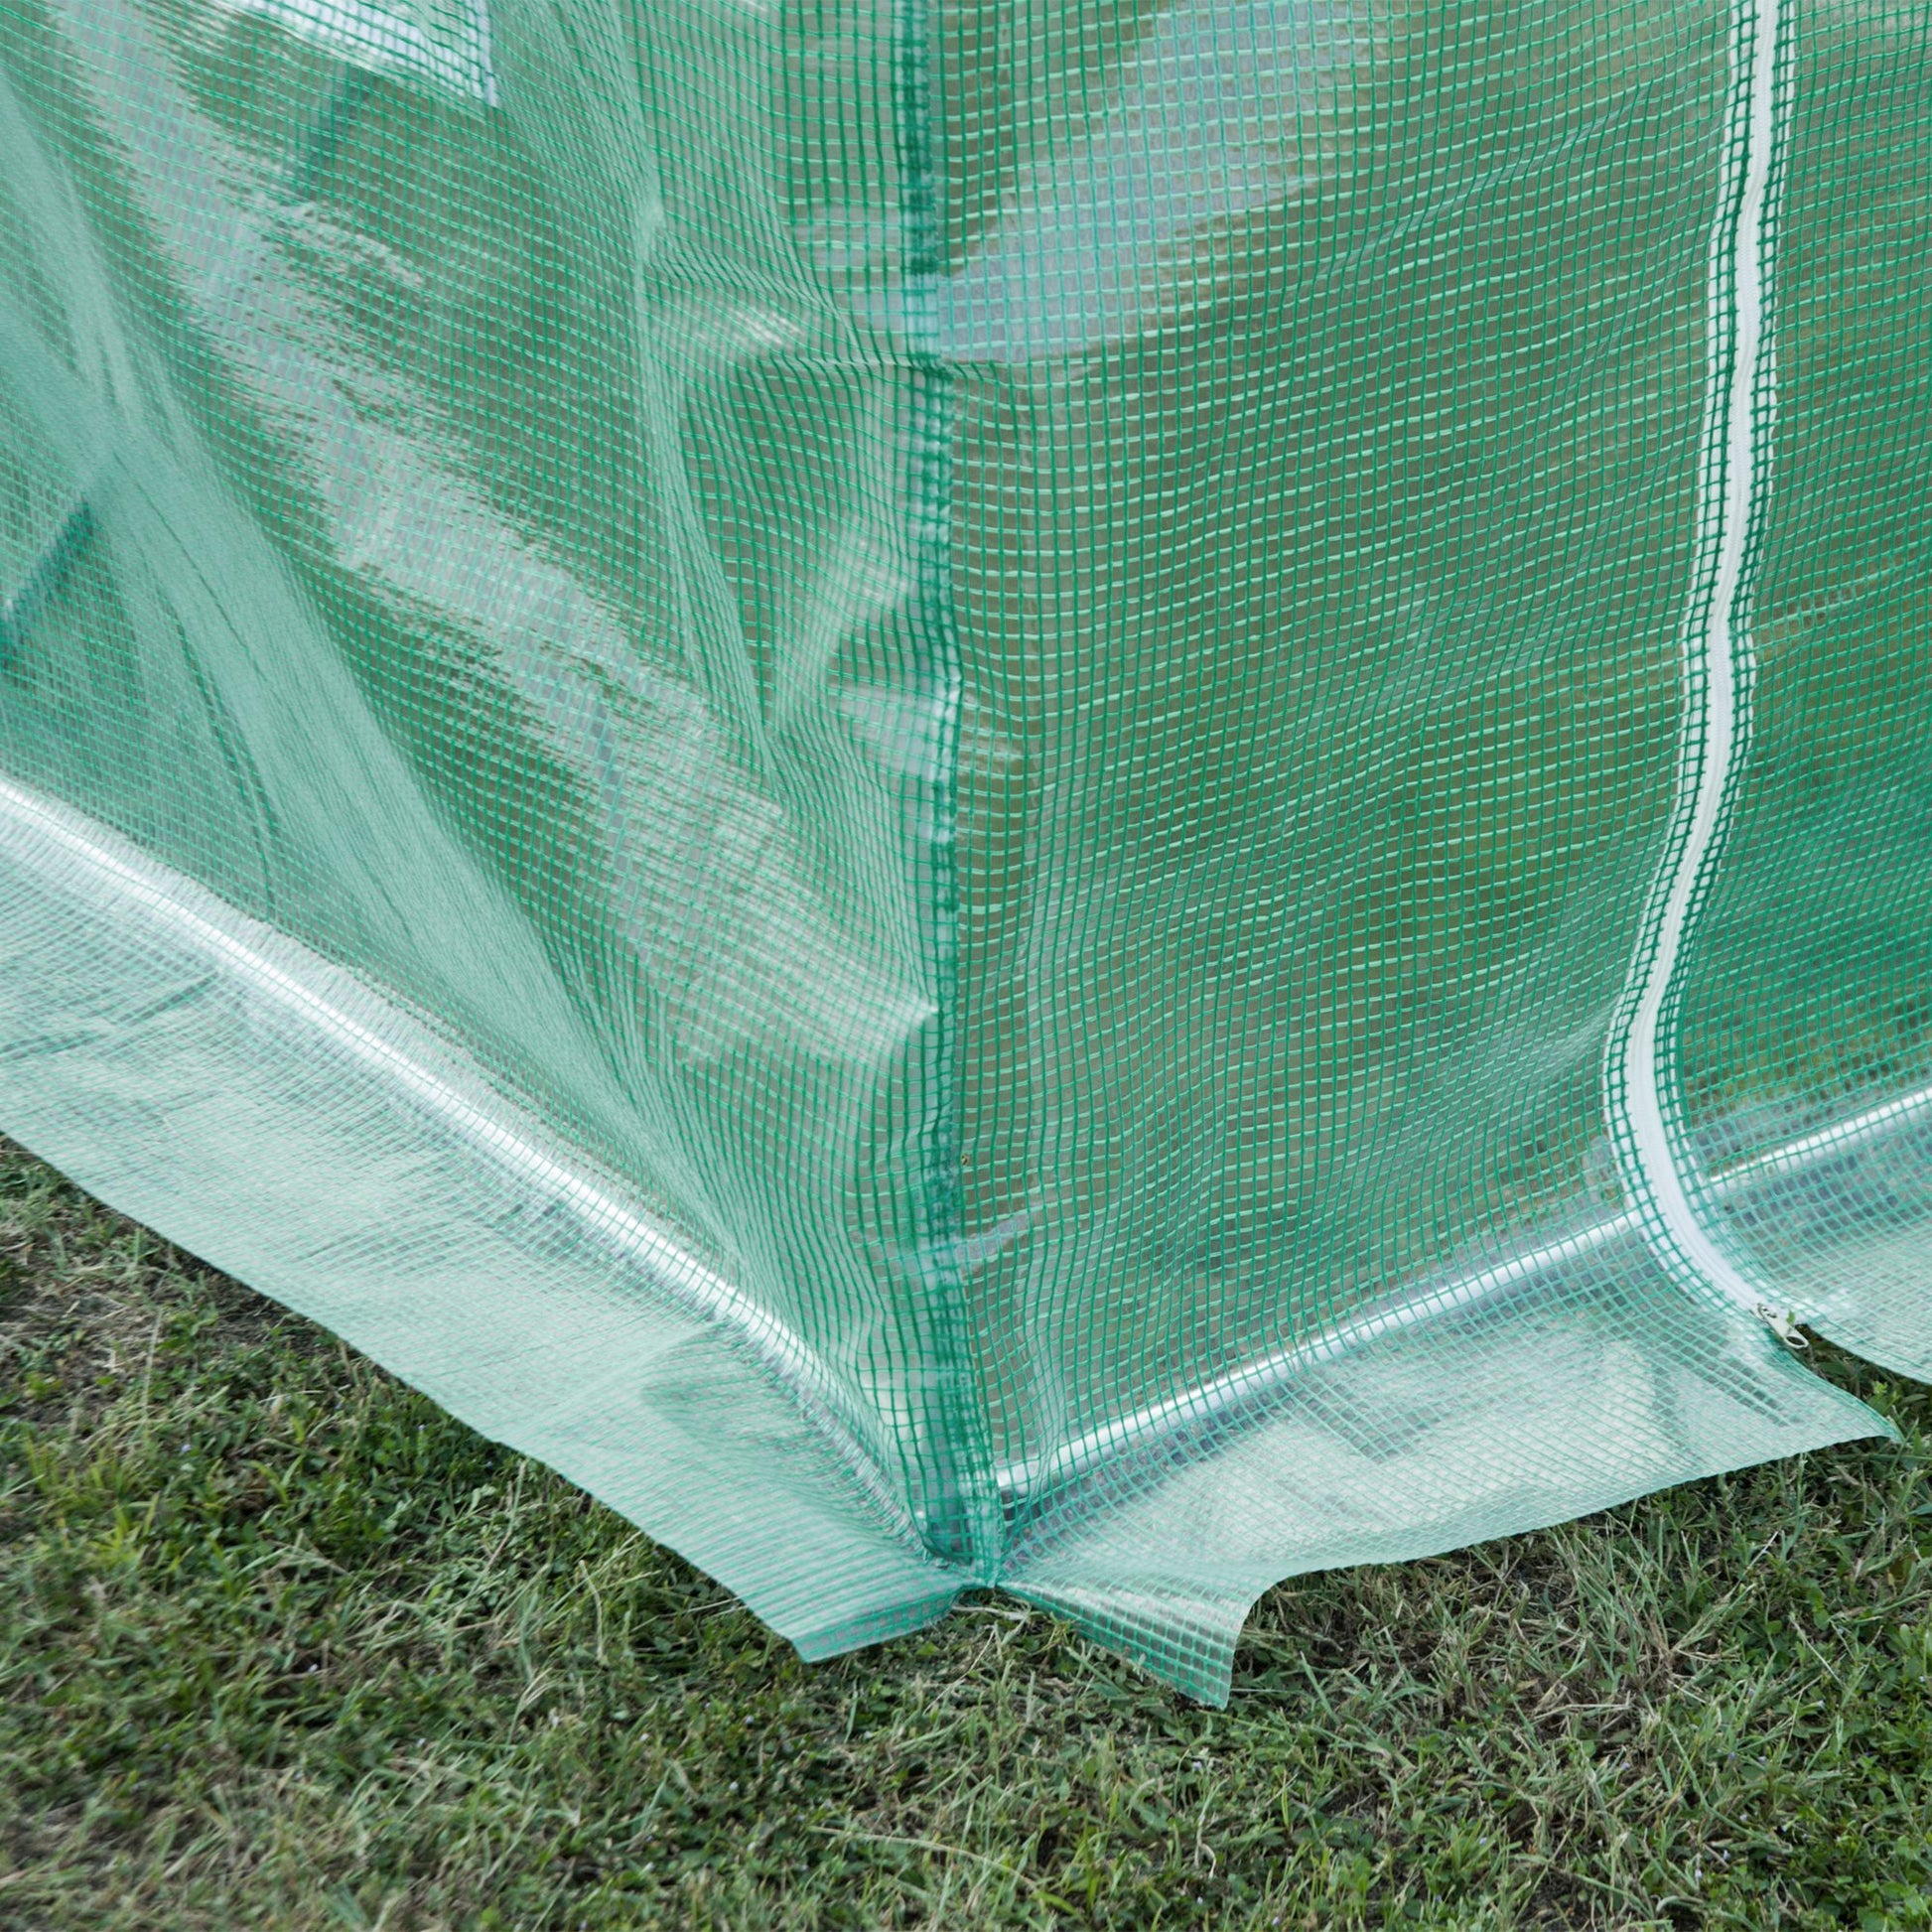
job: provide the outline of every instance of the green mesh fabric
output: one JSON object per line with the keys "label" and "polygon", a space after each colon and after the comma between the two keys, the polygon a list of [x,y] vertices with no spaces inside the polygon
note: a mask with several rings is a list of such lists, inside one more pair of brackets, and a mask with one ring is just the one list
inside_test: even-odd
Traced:
{"label": "green mesh fabric", "polygon": [[812,1656],[918,1626],[972,1587],[1009,1588],[1212,1700],[1256,1594],[1297,1571],[1430,1553],[1886,1426],[1792,1352],[1798,1323],[1910,1375],[1932,1374],[1932,16],[1902,0],[0,0],[0,1124],[103,1197],[357,1344],[487,1433],[540,1456],[702,1564]]}

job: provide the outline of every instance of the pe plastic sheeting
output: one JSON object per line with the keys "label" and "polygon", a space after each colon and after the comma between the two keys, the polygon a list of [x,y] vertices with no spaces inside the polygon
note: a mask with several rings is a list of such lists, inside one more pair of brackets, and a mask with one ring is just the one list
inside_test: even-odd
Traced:
{"label": "pe plastic sheeting", "polygon": [[918,1626],[972,1587],[1009,1588],[1214,1700],[1255,1595],[1297,1571],[1429,1553],[1886,1426],[1792,1352],[1798,1322],[1908,1375],[1932,1375],[1932,19],[1865,0],[1622,4],[1140,0],[0,0],[0,1124],[106,1199],[346,1337],[483,1431],[538,1455],[706,1567],[813,1656]]}

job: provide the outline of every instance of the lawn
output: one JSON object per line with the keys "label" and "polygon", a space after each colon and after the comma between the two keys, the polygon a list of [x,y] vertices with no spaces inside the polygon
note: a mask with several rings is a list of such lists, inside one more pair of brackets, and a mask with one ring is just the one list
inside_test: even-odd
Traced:
{"label": "lawn", "polygon": [[30,1929],[816,1927],[1913,1926],[1932,1924],[1932,1400],[1822,1349],[1820,1366],[1896,1419],[1905,1445],[1868,1444],[1694,1485],[1577,1524],[1423,1563],[1307,1578],[1273,1590],[1252,1618],[1228,1712],[1201,1710],[1018,1604],[984,1599],[932,1631],[828,1665],[805,1667],[707,1579],[542,1468],[487,1443],[344,1346],[92,1201],[19,1150],[0,1142],[0,1923]]}

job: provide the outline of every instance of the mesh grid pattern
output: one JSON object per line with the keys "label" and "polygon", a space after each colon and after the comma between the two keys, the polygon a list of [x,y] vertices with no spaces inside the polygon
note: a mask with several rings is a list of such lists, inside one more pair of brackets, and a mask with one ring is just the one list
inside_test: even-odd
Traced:
{"label": "mesh grid pattern", "polygon": [[974,1585],[1013,1588],[1213,1700],[1253,1597],[1298,1570],[1429,1553],[1885,1425],[1808,1372],[1776,1333],[1799,1320],[1907,1374],[1932,1374],[1932,795],[1924,776],[1932,367],[1932,20],[1890,0],[1533,0],[1459,7],[1353,0],[0,0],[0,1123],[102,1195],[345,1335],[489,1433],[537,1453],[705,1565],[813,1656],[917,1625]]}

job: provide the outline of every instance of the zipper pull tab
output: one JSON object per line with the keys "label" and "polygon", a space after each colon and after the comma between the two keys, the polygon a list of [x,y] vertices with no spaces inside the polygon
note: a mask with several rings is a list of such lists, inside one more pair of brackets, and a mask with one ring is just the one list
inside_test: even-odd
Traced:
{"label": "zipper pull tab", "polygon": [[1799,1327],[1795,1318],[1789,1311],[1776,1310],[1767,1304],[1759,1303],[1755,1311],[1787,1346],[1796,1351],[1808,1350],[1810,1342]]}

